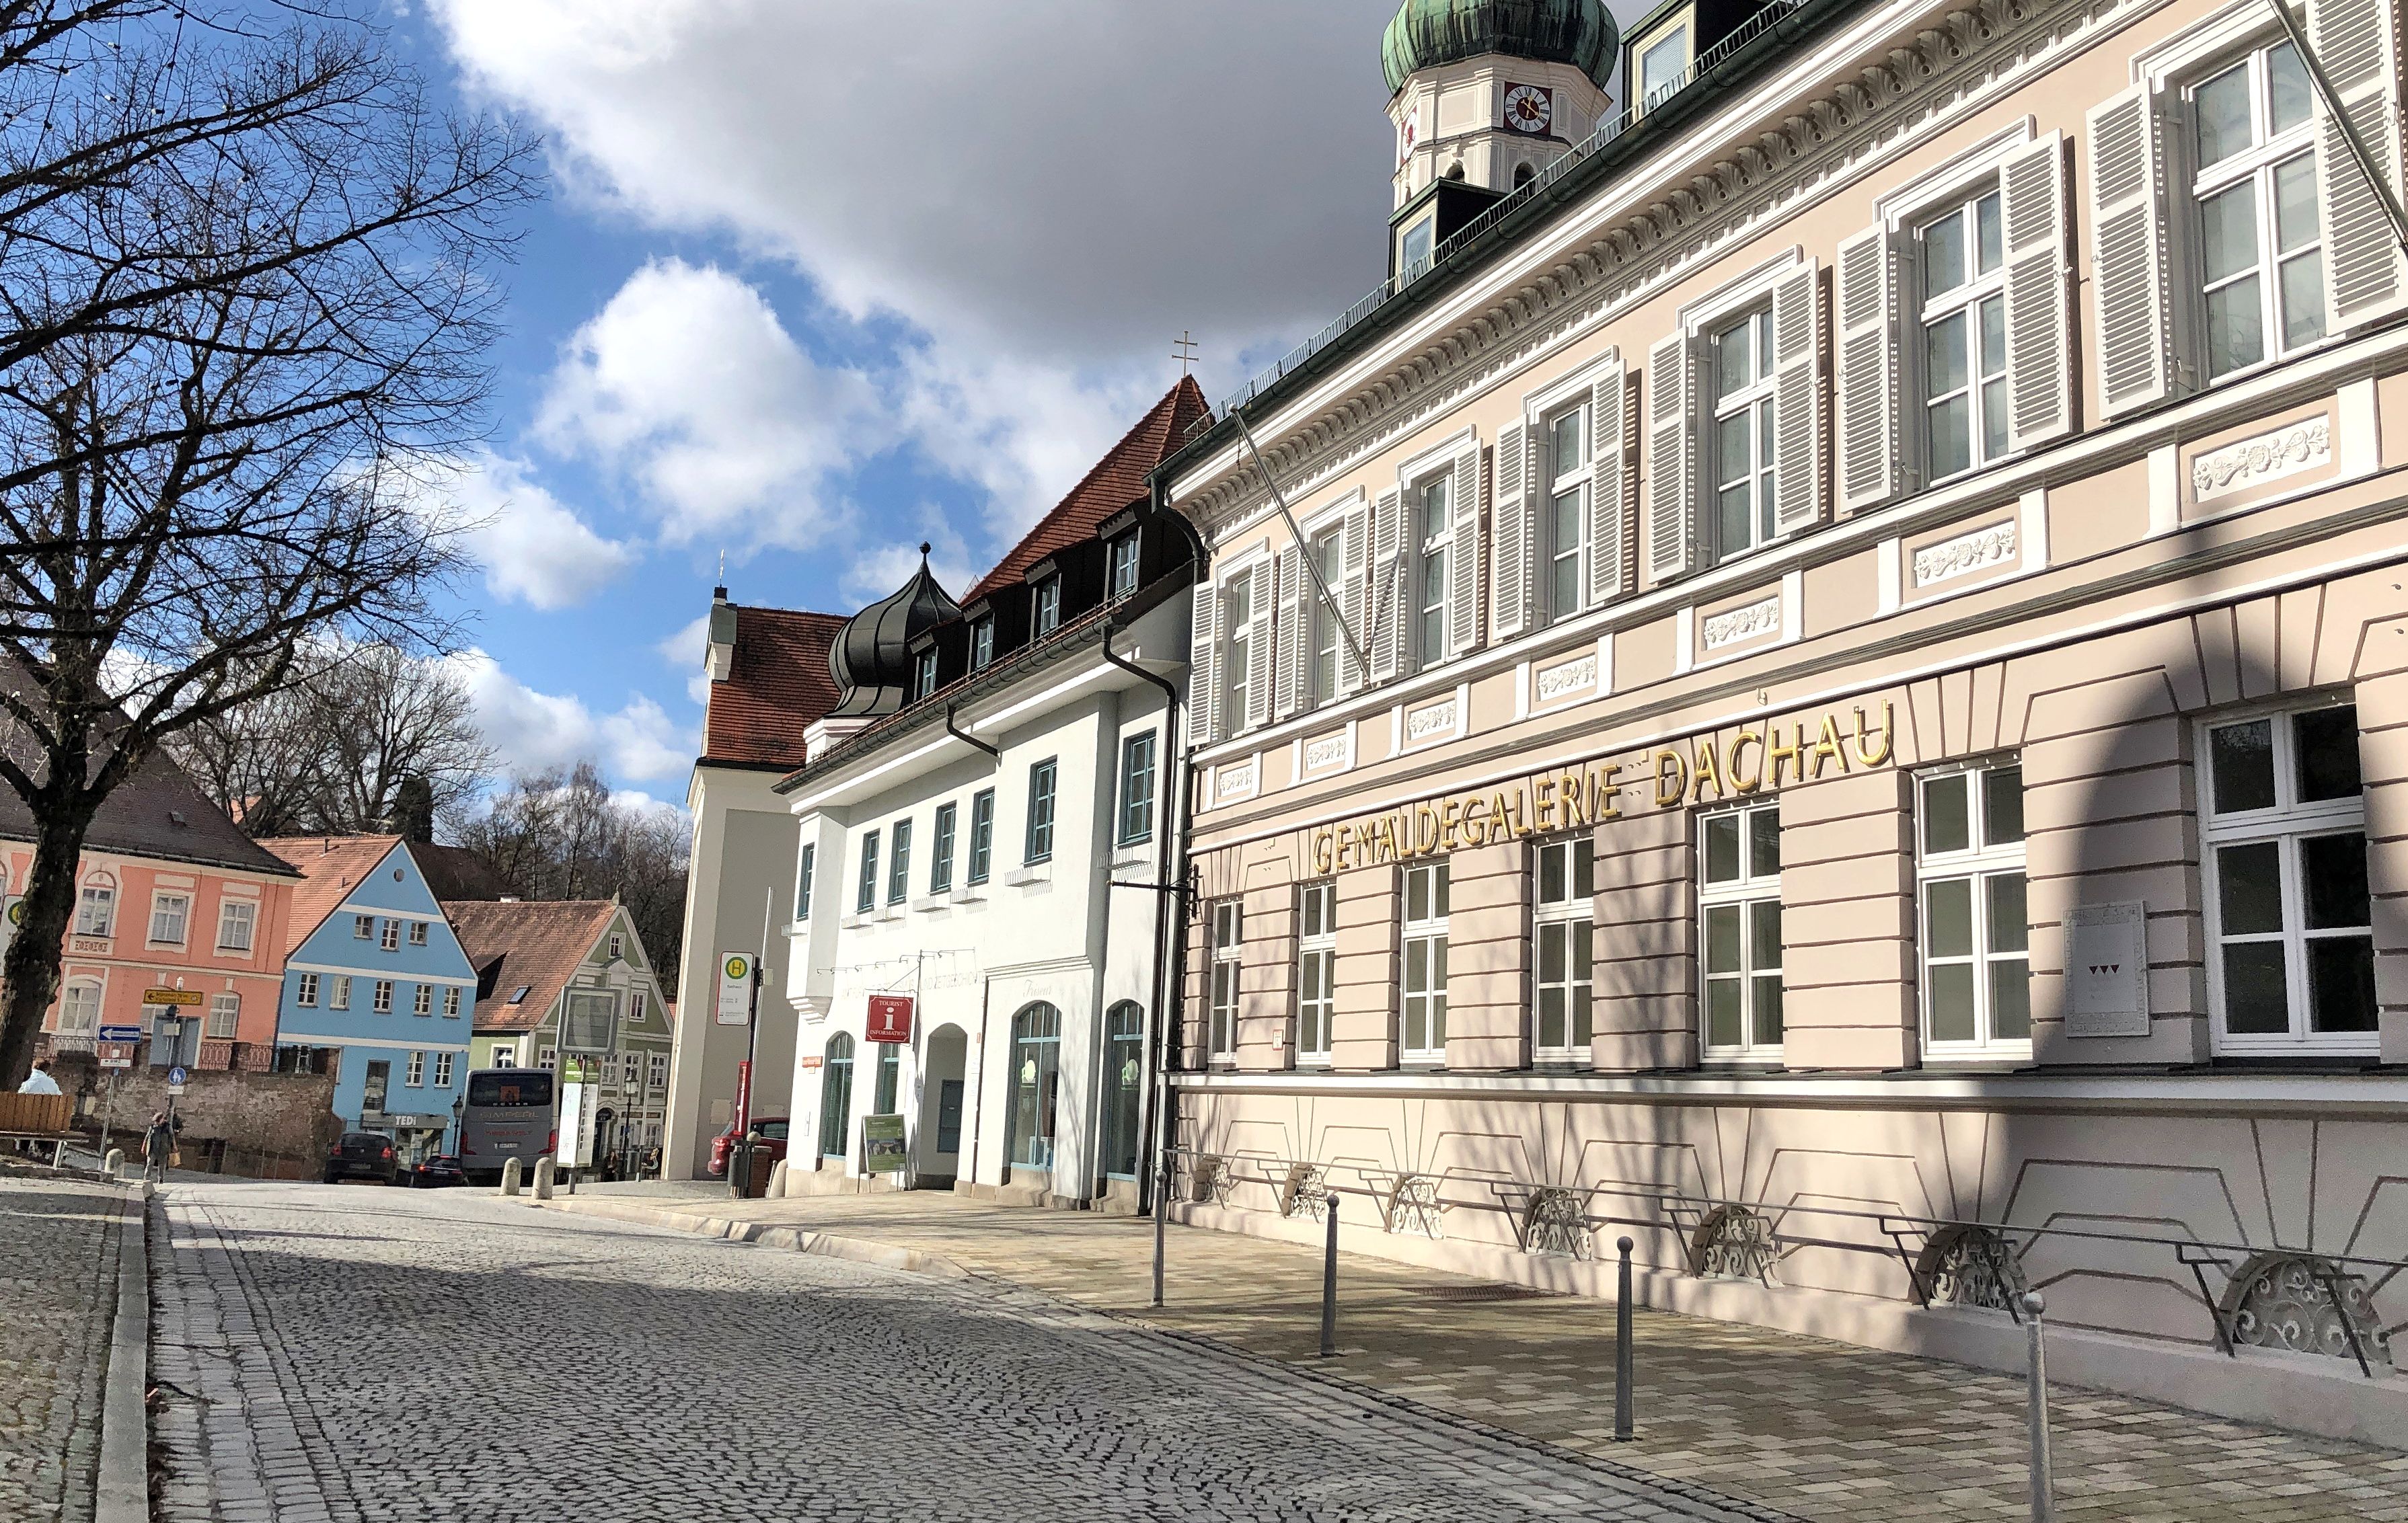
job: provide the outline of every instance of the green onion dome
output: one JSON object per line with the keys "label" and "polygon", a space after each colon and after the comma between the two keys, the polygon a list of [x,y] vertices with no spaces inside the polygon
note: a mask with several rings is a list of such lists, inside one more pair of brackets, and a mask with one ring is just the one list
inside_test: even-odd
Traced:
{"label": "green onion dome", "polygon": [[1615,23],[1601,0],[1406,0],[1386,27],[1383,41],[1383,63],[1391,93],[1400,89],[1407,77],[1422,69],[1490,53],[1575,64],[1602,89],[1616,64],[1619,41]]}

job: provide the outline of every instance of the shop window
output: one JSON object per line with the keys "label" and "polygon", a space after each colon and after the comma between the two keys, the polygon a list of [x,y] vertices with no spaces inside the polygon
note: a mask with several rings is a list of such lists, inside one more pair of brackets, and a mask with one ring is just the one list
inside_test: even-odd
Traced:
{"label": "shop window", "polygon": [[1923,448],[1928,477],[1935,482],[2004,457],[2009,438],[2004,238],[2001,192],[1992,187],[1919,226],[1914,246],[1920,267],[1921,378],[1923,391]]}
{"label": "shop window", "polygon": [[[879,1051],[875,1082],[873,1114],[882,1116],[897,1114],[900,1067],[900,1045],[889,1043],[875,1044]],[[636,1058],[631,1054],[628,1059],[628,1083],[634,1083],[636,1076]]]}
{"label": "shop window", "polygon": [[2206,375],[2213,380],[2298,350],[2325,336],[2325,286],[2310,78],[2299,52],[2287,41],[2258,49],[2191,84],[2186,92],[2204,319]]}
{"label": "shop window", "polygon": [[995,799],[995,790],[982,790],[973,797],[967,866],[966,881],[971,887],[988,882],[991,868]]}
{"label": "shop window", "polygon": [[1209,1054],[1214,1060],[1226,1060],[1235,1055],[1240,979],[1242,938],[1242,907],[1240,900],[1230,899],[1216,902],[1210,907],[1211,954],[1210,971]]}
{"label": "shop window", "polygon": [[1403,931],[1404,972],[1401,1059],[1408,1063],[1442,1063],[1445,1058],[1448,973],[1448,927],[1451,892],[1449,863],[1441,861],[1407,868],[1404,886],[1405,916]]}
{"label": "shop window", "polygon": [[389,1060],[376,1060],[366,1064],[361,1105],[363,1119],[368,1117],[382,1117],[387,1107],[392,1065]]}
{"label": "shop window", "polygon": [[1014,1076],[1008,1156],[1011,1165],[1038,1169],[1052,1168],[1057,1129],[1059,1088],[1060,1014],[1056,1007],[1040,1002],[1025,1008],[1013,1019]]}
{"label": "shop window", "polygon": [[878,880],[880,836],[878,832],[872,830],[863,836],[856,892],[856,913],[866,915],[875,909]]}
{"label": "shop window", "polygon": [[1534,854],[1533,927],[1536,956],[1534,1057],[1540,1062],[1589,1062],[1593,1037],[1593,989],[1594,840],[1583,835],[1541,843]]}
{"label": "shop window", "polygon": [[938,806],[934,819],[928,891],[932,894],[946,893],[952,889],[957,828],[957,805],[950,802]]}
{"label": "shop window", "polygon": [[1298,941],[1297,1054],[1299,1063],[1326,1063],[1331,1060],[1336,947],[1336,885],[1332,879],[1305,884],[1298,893]]}
{"label": "shop window", "polygon": [[824,1049],[819,1149],[823,1158],[840,1161],[847,1156],[848,1148],[854,1040],[849,1033],[838,1032],[830,1037]]}
{"label": "shop window", "polygon": [[1782,912],[1780,894],[1780,827],[1777,803],[1707,815],[1700,819],[1700,899],[1704,1046],[1709,1058],[1740,1060],[1778,1057],[1783,1038]]}
{"label": "shop window", "polygon": [[2339,705],[2209,724],[2201,746],[2207,846],[2206,892],[2212,992],[2218,1050],[2230,1053],[2325,1052],[2372,1054],[2378,1040],[2366,833],[2355,705]]}
{"label": "shop window", "polygon": [[896,819],[888,832],[890,839],[890,857],[887,875],[886,901],[889,905],[901,904],[908,896],[912,831],[912,821],[907,818]]}
{"label": "shop window", "polygon": [[106,937],[113,933],[116,890],[114,884],[105,876],[98,876],[84,884],[80,891],[76,922],[76,935]]}
{"label": "shop window", "polygon": [[1104,1171],[1109,1177],[1135,1178],[1140,1149],[1144,1015],[1141,1007],[1130,1001],[1111,1005],[1106,1016],[1104,1081],[1106,1102]]}
{"label": "shop window", "polygon": [[1923,1040],[1928,1056],[2028,1055],[2029,1048],[2028,952],[2022,778],[2018,763],[2005,760],[1940,772],[1918,779],[1918,879]]}

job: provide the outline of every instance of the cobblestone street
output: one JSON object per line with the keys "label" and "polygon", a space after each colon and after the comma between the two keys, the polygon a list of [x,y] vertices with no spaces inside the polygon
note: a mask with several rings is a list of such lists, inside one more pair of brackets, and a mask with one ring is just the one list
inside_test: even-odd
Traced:
{"label": "cobblestone street", "polygon": [[163,1195],[153,1248],[155,1436],[165,1454],[164,1521],[525,1519],[1059,1518],[1698,1519],[1778,1516],[1578,1458],[1246,1356],[1182,1342],[1022,1291],[530,1209],[480,1193],[235,1184],[177,1187]]}
{"label": "cobblestone street", "polygon": [[100,1431],[101,1391],[108,1360],[109,1320],[114,1305],[122,1189],[0,1163],[0,1305],[5,1305],[5,1335],[0,1335],[0,1519],[82,1518],[90,1513]]}

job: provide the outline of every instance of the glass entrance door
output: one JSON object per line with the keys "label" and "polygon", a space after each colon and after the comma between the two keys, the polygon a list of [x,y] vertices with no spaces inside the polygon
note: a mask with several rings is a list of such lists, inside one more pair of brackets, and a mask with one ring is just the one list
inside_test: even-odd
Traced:
{"label": "glass entrance door", "polygon": [[1113,1006],[1107,1014],[1103,1073],[1105,1128],[1104,1173],[1109,1176],[1133,1178],[1137,1170],[1142,1074],[1142,1011],[1137,1003],[1125,1002]]}
{"label": "glass entrance door", "polygon": [[1014,1072],[1010,1160],[1015,1166],[1041,1169],[1052,1167],[1056,1132],[1059,1076],[1060,1016],[1056,1007],[1039,1003],[1026,1007],[1013,1020]]}

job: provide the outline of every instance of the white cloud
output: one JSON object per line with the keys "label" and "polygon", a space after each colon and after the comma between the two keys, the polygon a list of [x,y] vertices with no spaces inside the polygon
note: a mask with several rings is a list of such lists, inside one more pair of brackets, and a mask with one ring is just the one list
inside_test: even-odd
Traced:
{"label": "white cloud", "polygon": [[[857,554],[846,570],[840,588],[846,600],[863,607],[893,593],[915,572],[921,561],[917,543],[897,539],[879,544]],[[924,541],[931,545],[930,569],[939,584],[958,600],[981,573],[973,567],[964,538],[934,507],[924,507],[918,520]]]}
{"label": "white cloud", "polygon": [[613,779],[660,780],[682,777],[697,751],[696,736],[681,729],[654,700],[636,693],[616,712],[596,713],[577,696],[538,692],[507,673],[486,651],[473,648],[451,659],[471,695],[479,725],[507,773],[533,773],[591,758]]}
{"label": "white cloud", "polygon": [[797,345],[757,290],[719,269],[671,259],[648,263],[572,337],[548,388],[537,424],[538,437],[564,453],[594,455],[628,476],[668,545],[808,547],[825,534],[833,517],[824,495],[827,477],[857,462],[875,442],[873,392],[860,373],[818,365]]}
{"label": "white cloud", "polygon": [[578,605],[632,566],[637,556],[627,545],[599,535],[548,490],[531,478],[526,461],[482,451],[472,459],[428,461],[415,469],[409,494],[450,522],[466,525],[466,548],[480,566],[487,588],[496,598],[519,600],[538,610],[550,611]]}
{"label": "white cloud", "polygon": [[654,650],[665,662],[681,670],[699,665],[704,657],[709,632],[710,614],[706,612],[654,644]]}

